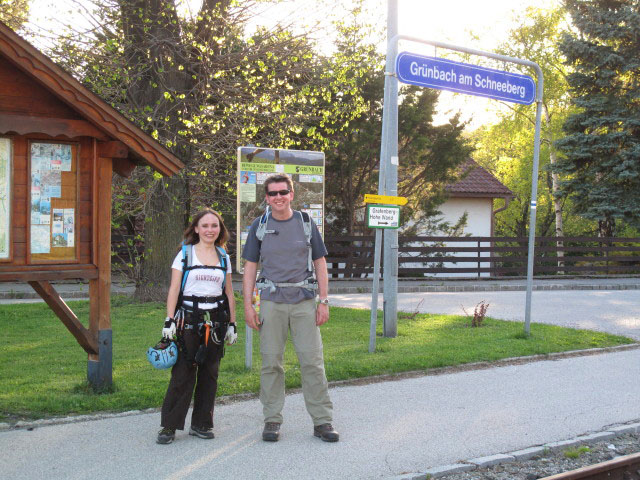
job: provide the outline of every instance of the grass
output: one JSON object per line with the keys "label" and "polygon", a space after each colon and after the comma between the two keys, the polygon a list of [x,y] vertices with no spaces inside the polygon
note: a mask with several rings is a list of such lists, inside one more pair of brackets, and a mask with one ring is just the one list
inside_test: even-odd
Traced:
{"label": "grass", "polygon": [[[164,317],[164,303],[135,304],[125,297],[115,297],[112,302],[113,354],[113,387],[108,393],[96,394],[88,386],[86,380],[87,355],[49,308],[43,303],[0,305],[0,328],[4,335],[0,355],[0,376],[3,388],[0,392],[0,418],[19,417],[31,418],[101,411],[123,411],[161,406],[170,372],[155,370],[147,363],[145,351],[159,339]],[[330,381],[456,365],[473,362],[633,343],[631,339],[599,332],[571,329],[532,323],[531,338],[523,337],[523,324],[486,318],[481,328],[470,328],[470,318],[464,316],[399,314],[397,338],[382,338],[380,319],[376,354],[368,354],[369,332],[369,311],[331,307],[331,321],[322,328],[327,376]],[[239,344],[227,348],[221,367],[218,395],[258,391],[260,361],[258,336],[254,335],[254,367],[250,372],[244,369],[244,324],[239,309]],[[287,388],[300,387],[300,373],[293,349],[289,343],[285,356]],[[68,303],[82,322],[87,326],[89,305],[85,300]]]}
{"label": "grass", "polygon": [[580,457],[582,455],[586,453],[590,452],[590,448],[586,446],[581,446],[576,448],[572,448],[565,450],[564,455],[567,458],[572,459],[576,459]]}

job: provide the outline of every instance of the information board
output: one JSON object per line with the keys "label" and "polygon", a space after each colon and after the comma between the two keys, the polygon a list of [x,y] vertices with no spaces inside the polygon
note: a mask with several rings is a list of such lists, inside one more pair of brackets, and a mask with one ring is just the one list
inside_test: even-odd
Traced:
{"label": "information board", "polygon": [[30,228],[29,254],[32,262],[67,262],[76,260],[77,187],[77,146],[73,144],[38,142],[31,142],[30,149]]}
{"label": "information board", "polygon": [[294,185],[294,198],[292,204],[293,209],[307,212],[316,224],[322,235],[324,231],[324,191],[325,157],[323,152],[264,148],[250,147],[239,147],[237,155],[237,228],[238,242],[236,260],[236,268],[238,272],[242,272],[243,261],[241,257],[241,252],[248,235],[248,231],[253,220],[264,213],[266,206],[264,187],[264,182],[267,177],[279,173],[285,173],[290,176]]}

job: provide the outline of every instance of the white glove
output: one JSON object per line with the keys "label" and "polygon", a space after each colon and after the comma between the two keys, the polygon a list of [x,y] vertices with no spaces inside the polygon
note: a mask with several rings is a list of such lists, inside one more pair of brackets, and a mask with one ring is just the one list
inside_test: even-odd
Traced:
{"label": "white glove", "polygon": [[169,339],[173,339],[176,333],[176,324],[174,320],[170,317],[166,317],[164,325],[164,327],[162,330],[162,337],[165,338]]}
{"label": "white glove", "polygon": [[234,344],[237,340],[237,331],[236,324],[234,323],[230,323],[227,329],[227,331],[225,337],[225,341],[226,341],[228,345],[230,345]]}

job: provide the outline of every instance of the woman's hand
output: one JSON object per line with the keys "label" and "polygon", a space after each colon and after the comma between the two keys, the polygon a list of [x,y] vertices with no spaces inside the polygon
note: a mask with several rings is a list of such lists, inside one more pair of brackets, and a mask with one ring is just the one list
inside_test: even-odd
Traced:
{"label": "woman's hand", "polygon": [[227,329],[225,337],[225,340],[229,346],[233,344],[236,343],[237,339],[237,330],[236,323],[230,323]]}
{"label": "woman's hand", "polygon": [[162,330],[162,337],[171,340],[173,339],[176,333],[176,324],[174,319],[170,317],[166,317],[164,325],[164,327]]}

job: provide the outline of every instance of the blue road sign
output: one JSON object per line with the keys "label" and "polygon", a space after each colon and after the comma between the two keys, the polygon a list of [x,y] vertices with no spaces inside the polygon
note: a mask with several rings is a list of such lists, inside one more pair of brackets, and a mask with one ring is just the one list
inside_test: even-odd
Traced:
{"label": "blue road sign", "polygon": [[402,51],[397,57],[396,72],[399,80],[404,83],[485,97],[528,105],[534,102],[536,86],[532,78],[526,75],[518,74],[462,63],[440,58],[418,55]]}

